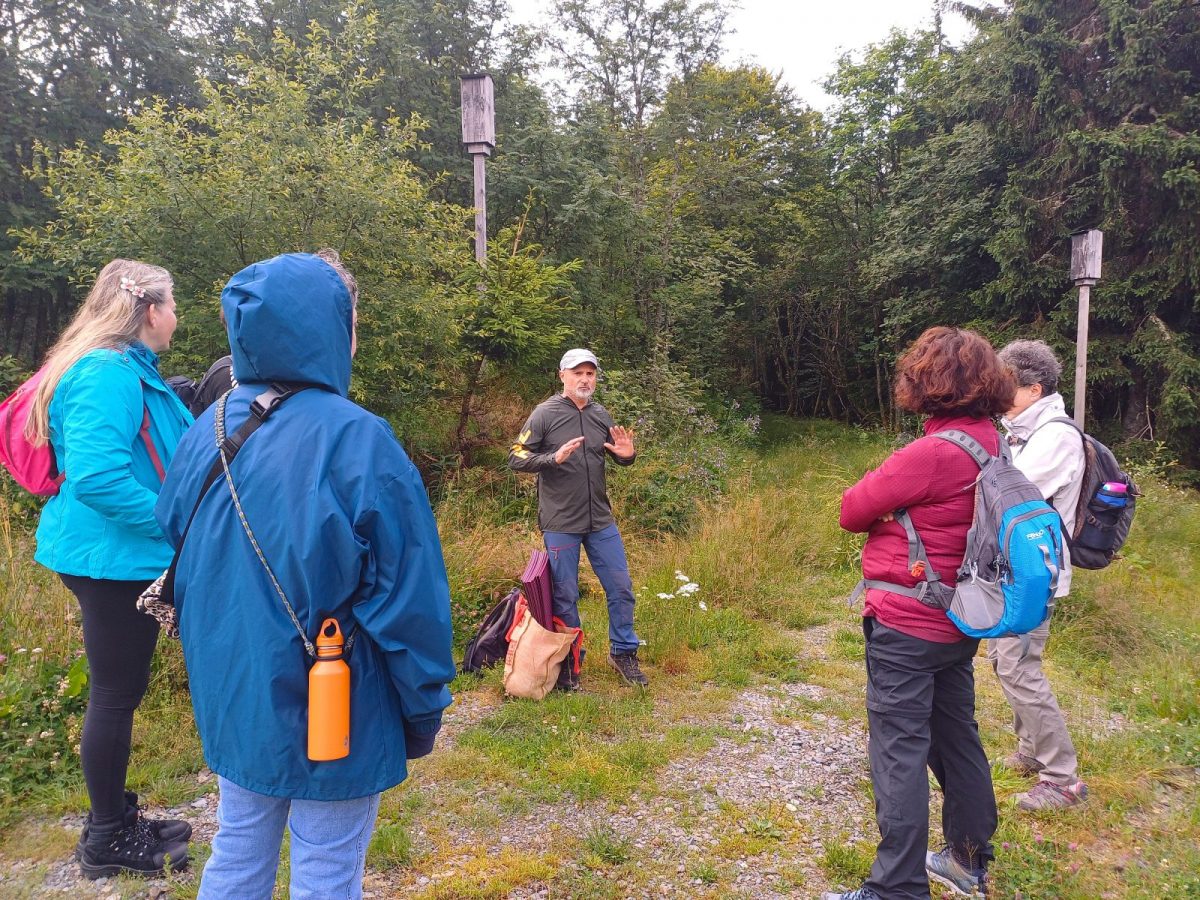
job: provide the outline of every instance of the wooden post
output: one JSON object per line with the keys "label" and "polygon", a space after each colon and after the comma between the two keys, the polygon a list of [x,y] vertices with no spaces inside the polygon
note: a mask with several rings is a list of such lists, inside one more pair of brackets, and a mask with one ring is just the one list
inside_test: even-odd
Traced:
{"label": "wooden post", "polygon": [[1079,293],[1077,327],[1077,345],[1075,373],[1074,419],[1080,430],[1084,429],[1085,419],[1085,399],[1090,295],[1090,283],[1079,284]]}
{"label": "wooden post", "polygon": [[1102,245],[1103,233],[1094,229],[1085,229],[1073,233],[1070,272],[1072,280],[1079,289],[1079,297],[1077,321],[1077,344],[1075,374],[1074,420],[1082,431],[1085,426],[1087,355],[1090,302],[1090,287],[1098,282],[1101,276]]}
{"label": "wooden post", "polygon": [[460,79],[461,92],[463,141],[473,158],[473,168],[475,219],[475,253],[477,261],[482,265],[486,265],[487,235],[486,192],[486,159],[495,149],[494,96],[492,78],[486,74],[463,75]]}

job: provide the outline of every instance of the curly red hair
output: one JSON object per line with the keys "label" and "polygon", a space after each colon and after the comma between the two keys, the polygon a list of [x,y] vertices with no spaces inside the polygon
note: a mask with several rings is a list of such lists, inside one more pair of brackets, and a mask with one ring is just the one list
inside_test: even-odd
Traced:
{"label": "curly red hair", "polygon": [[898,405],[907,411],[929,415],[965,415],[975,418],[983,418],[1002,414],[1011,408],[1017,386],[1011,371],[1001,361],[990,343],[976,332],[953,327],[937,326],[926,330],[898,361],[895,394]]}

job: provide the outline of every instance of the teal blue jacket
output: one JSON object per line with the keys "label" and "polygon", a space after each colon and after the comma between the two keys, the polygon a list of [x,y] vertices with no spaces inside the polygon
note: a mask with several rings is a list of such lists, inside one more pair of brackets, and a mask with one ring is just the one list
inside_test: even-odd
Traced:
{"label": "teal blue jacket", "polygon": [[336,617],[343,633],[357,635],[347,659],[351,674],[349,756],[335,761],[311,762],[306,754],[309,661],[299,634],[246,534],[224,476],[213,483],[195,507],[205,476],[217,457],[213,406],[201,414],[178,448],[156,507],[158,518],[172,542],[180,541],[194,508],[196,512],[180,554],[174,596],[197,726],[210,770],[245,788],[271,796],[327,801],[363,797],[391,787],[407,777],[406,758],[429,751],[451,697],[447,686],[456,674],[451,649],[450,594],[437,528],[422,480],[386,422],[349,401],[352,307],[350,296],[334,269],[312,254],[289,254],[252,265],[233,276],[221,296],[237,383],[226,403],[227,433],[233,434],[247,418],[252,401],[274,381],[299,382],[312,386],[287,400],[244,444],[229,466],[244,516],[309,640],[314,640],[325,617]]}
{"label": "teal blue jacket", "polygon": [[139,341],[123,350],[97,349],[88,352],[65,373],[54,392],[49,408],[50,441],[59,467],[66,476],[58,494],[45,504],[37,531],[36,561],[57,573],[101,579],[132,580],[155,579],[169,564],[174,553],[153,514],[161,482],[140,434],[145,409],[150,411],[151,438],[164,467],[168,465],[182,436],[193,417],[158,373],[158,356]]}

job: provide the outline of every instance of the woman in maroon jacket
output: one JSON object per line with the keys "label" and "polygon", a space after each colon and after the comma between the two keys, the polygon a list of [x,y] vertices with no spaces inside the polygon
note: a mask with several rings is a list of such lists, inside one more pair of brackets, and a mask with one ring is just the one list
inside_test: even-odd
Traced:
{"label": "woman in maroon jacket", "polygon": [[[870,874],[863,887],[845,894],[825,893],[826,900],[928,900],[930,875],[962,895],[986,892],[986,874],[997,817],[990,770],[975,723],[973,661],[979,641],[964,637],[942,611],[898,593],[868,588],[863,616],[866,651],[869,752],[880,841]],[[894,454],[843,494],[840,525],[848,531],[869,533],[863,553],[863,578],[914,588],[919,574],[910,571],[906,532],[893,518],[894,511],[907,509],[934,568],[945,584],[954,585],[972,518],[977,464],[961,447],[930,436],[953,428],[968,433],[993,454],[999,453],[999,434],[989,418],[1010,408],[1016,385],[988,342],[971,330],[937,326],[926,331],[898,361],[896,401],[905,410],[928,416],[922,437]],[[944,790],[943,832],[949,846],[938,854],[928,852],[928,765]]]}

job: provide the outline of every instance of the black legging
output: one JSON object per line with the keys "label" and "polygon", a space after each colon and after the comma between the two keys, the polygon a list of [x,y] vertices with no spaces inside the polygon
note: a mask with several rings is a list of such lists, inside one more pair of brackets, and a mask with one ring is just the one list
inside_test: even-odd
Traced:
{"label": "black legging", "polygon": [[149,681],[151,661],[160,628],[156,620],[136,609],[136,598],[151,582],[104,580],[60,574],[61,579],[77,598],[82,614],[84,645],[90,668],[90,692],[80,745],[81,764],[91,803],[93,831],[98,834],[121,828],[125,810],[125,782],[131,746],[133,716],[146,691]]}

